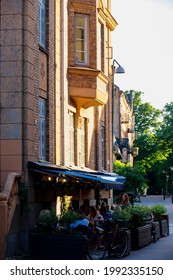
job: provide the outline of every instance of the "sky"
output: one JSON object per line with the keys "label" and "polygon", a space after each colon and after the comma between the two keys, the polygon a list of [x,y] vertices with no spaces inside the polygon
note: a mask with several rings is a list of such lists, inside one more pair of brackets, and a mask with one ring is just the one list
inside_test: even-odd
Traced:
{"label": "sky", "polygon": [[112,33],[113,58],[119,62],[125,70],[125,74],[115,74],[114,80],[116,85],[123,91],[130,90],[134,90],[143,92],[142,97],[143,102],[149,102],[154,108],[161,109],[165,106],[166,103],[173,101],[173,0],[112,0],[112,5],[111,12],[113,16],[118,23],[118,25]]}

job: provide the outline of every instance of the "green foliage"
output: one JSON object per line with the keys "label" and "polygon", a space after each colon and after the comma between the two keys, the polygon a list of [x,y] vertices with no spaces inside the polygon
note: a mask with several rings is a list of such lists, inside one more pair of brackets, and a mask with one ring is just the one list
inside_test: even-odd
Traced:
{"label": "green foliage", "polygon": [[65,226],[69,226],[70,224],[75,222],[76,221],[80,219],[80,214],[78,212],[72,211],[66,211],[68,212],[63,213],[60,220],[60,223]]}
{"label": "green foliage", "polygon": [[[135,157],[134,166],[140,166],[143,172],[145,172],[147,177],[147,183],[149,186],[149,193],[154,194],[161,193],[161,189],[165,188],[165,179],[162,173],[163,169],[164,170],[168,171],[169,178],[172,177],[173,182],[173,175],[170,170],[170,166],[173,166],[173,101],[165,105],[163,111],[156,109],[146,102],[147,103],[142,102],[142,93],[133,91],[133,107],[135,118],[135,126],[136,138],[133,145],[139,148],[139,155]],[[171,186],[168,181],[168,190],[171,190]]]}
{"label": "green foliage", "polygon": [[139,166],[129,167],[131,166],[123,164],[118,161],[115,161],[114,164],[114,172],[117,172],[118,174],[123,176],[126,177],[125,188],[124,192],[128,192],[130,191],[136,194],[138,193],[143,194],[144,190],[145,188],[146,190],[147,184],[146,175]]}
{"label": "green foliage", "polygon": [[54,209],[50,210],[46,209],[44,209],[40,211],[38,219],[38,224],[36,226],[36,231],[43,233],[54,234],[57,232],[57,228],[56,228],[58,220]]}
{"label": "green foliage", "polygon": [[66,213],[68,210],[68,208],[70,204],[70,202],[67,195],[63,194],[62,193],[61,200],[61,213],[62,215]]}
{"label": "green foliage", "polygon": [[155,220],[159,220],[161,219],[161,215],[165,214],[167,211],[166,207],[162,204],[155,204],[155,205],[151,207],[151,212],[153,213],[154,217]]}
{"label": "green foliage", "polygon": [[43,225],[47,227],[48,228],[52,228],[56,227],[58,220],[58,218],[57,217],[54,209],[50,210],[46,209],[45,209],[41,210],[41,211],[38,218],[38,223]]}
{"label": "green foliage", "polygon": [[136,205],[133,207],[128,209],[129,212],[131,216],[130,222],[129,220],[130,227],[137,227],[141,226],[145,224],[145,219],[146,219],[151,215],[151,211],[150,207],[149,207],[145,205]]}
{"label": "green foliage", "polygon": [[129,222],[129,221],[131,218],[131,213],[127,210],[129,209],[124,209],[122,210],[115,210],[111,213],[111,217],[116,219],[120,219],[125,222]]}
{"label": "green foliage", "polygon": [[152,133],[159,127],[160,123],[161,110],[157,109],[154,108],[151,104],[147,102],[143,103],[142,100],[141,95],[143,94],[140,92],[133,92],[134,97],[133,98],[133,108],[135,116],[135,128],[137,132],[137,135],[146,134],[148,134]]}
{"label": "green foliage", "polygon": [[29,203],[28,198],[29,191],[28,186],[24,183],[20,181],[18,184],[18,195],[21,202],[21,204],[23,207],[26,213],[29,213],[30,211]]}

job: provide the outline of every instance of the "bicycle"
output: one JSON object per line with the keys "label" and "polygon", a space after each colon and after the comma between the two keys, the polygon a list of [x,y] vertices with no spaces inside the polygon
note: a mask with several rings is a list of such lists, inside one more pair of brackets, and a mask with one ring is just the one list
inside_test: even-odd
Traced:
{"label": "bicycle", "polygon": [[126,254],[128,246],[128,236],[126,232],[127,228],[122,228],[118,225],[123,221],[119,219],[108,219],[106,220],[105,220],[102,227],[100,227],[96,225],[93,229],[93,234],[90,240],[89,239],[88,254],[89,259],[94,260],[100,260],[104,258],[107,252],[108,252],[108,256],[114,255],[115,257],[120,258],[121,258]]}
{"label": "bicycle", "polygon": [[151,224],[151,235],[153,243],[156,243],[157,240],[155,227],[154,218],[153,214],[150,214],[148,218],[147,218],[143,220],[147,223],[145,224]]}

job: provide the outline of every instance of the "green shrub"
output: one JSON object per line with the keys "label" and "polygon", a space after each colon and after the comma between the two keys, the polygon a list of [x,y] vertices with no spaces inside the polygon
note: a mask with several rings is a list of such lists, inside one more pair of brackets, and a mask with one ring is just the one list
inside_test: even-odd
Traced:
{"label": "green shrub", "polygon": [[41,229],[39,230],[48,232],[52,231],[56,226],[58,221],[58,219],[56,215],[55,210],[51,209],[53,210],[43,209],[40,213],[38,219],[38,229]]}
{"label": "green shrub", "polygon": [[151,207],[151,211],[154,216],[155,221],[156,220],[158,220],[162,219],[161,216],[162,215],[166,213],[167,211],[166,207],[162,204],[155,204],[155,205]]}
{"label": "green shrub", "polygon": [[65,212],[61,217],[60,222],[63,226],[67,226],[67,227],[72,223],[73,223],[78,220],[79,220],[81,216],[78,212],[72,211],[67,211],[69,212]]}
{"label": "green shrub", "polygon": [[111,217],[116,219],[120,219],[124,221],[125,222],[129,222],[129,221],[131,217],[131,215],[129,211],[127,210],[129,209],[124,209],[122,210],[116,210],[111,213]]}
{"label": "green shrub", "polygon": [[129,208],[128,210],[130,213],[131,217],[129,223],[130,223],[130,227],[137,227],[141,226],[145,224],[145,220],[151,217],[151,211],[150,207],[149,207],[145,205],[136,205],[132,208]]}

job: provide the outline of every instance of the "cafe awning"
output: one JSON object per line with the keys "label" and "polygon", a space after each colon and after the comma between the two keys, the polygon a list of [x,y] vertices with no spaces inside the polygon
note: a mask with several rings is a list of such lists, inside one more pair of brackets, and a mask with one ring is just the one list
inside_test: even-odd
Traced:
{"label": "cafe awning", "polygon": [[92,170],[87,168],[83,169],[78,167],[68,168],[69,167],[55,165],[48,162],[35,162],[29,161],[28,163],[28,167],[29,171],[32,171],[41,173],[45,174],[58,178],[63,175],[63,176],[77,180],[84,180],[88,182],[95,182],[99,183],[106,189],[122,190],[124,189],[125,177],[119,175],[115,173],[111,173],[106,171],[100,171]]}

